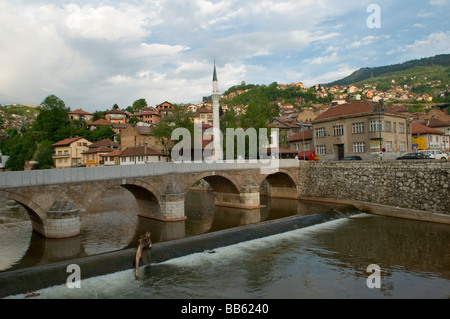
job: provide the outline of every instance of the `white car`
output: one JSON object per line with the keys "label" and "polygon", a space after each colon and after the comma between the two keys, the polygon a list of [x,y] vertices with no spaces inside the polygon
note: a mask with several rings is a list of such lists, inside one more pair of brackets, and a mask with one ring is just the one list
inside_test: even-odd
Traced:
{"label": "white car", "polygon": [[419,153],[423,153],[428,154],[433,158],[439,160],[448,160],[449,158],[448,154],[443,152],[439,150],[420,150]]}

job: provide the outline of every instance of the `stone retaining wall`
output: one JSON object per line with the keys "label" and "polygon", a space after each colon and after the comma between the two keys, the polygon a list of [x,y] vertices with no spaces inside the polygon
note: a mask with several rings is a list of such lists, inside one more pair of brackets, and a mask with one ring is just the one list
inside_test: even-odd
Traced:
{"label": "stone retaining wall", "polygon": [[363,161],[341,162],[300,162],[299,180],[304,182],[299,188],[299,197],[316,197],[351,200],[375,203],[389,206],[419,210],[450,215],[450,161],[445,162],[430,160],[422,161],[377,161],[369,162]]}

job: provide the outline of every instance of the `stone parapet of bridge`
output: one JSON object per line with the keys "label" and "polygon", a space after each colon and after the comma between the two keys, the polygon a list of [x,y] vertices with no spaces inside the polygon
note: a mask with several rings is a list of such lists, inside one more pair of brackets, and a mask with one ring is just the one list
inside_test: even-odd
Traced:
{"label": "stone parapet of bridge", "polygon": [[175,163],[171,162],[165,163],[160,162],[147,164],[88,167],[42,170],[38,170],[5,172],[0,174],[0,190],[4,188],[25,187],[30,186],[51,185],[65,183],[74,183],[115,179],[128,178],[139,178],[151,176],[159,176],[169,174],[185,174],[202,172],[207,171],[223,171],[253,169],[259,169],[262,173],[272,171],[276,172],[280,168],[287,168],[298,167],[298,160],[290,159],[277,160],[276,166],[271,165],[272,163],[263,163],[259,161],[231,162],[221,162],[205,163],[189,162]]}

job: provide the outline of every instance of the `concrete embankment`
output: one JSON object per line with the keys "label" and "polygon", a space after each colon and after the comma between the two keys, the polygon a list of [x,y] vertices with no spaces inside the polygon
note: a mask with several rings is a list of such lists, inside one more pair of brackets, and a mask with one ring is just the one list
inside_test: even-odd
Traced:
{"label": "concrete embankment", "polygon": [[443,214],[399,207],[395,207],[373,203],[361,201],[342,199],[334,199],[314,197],[301,197],[300,200],[305,201],[309,201],[339,205],[350,205],[364,212],[372,214],[393,217],[439,223],[450,224],[450,215]]}
{"label": "concrete embankment", "polygon": [[[153,244],[151,249],[144,250],[140,265],[144,266],[153,263],[158,263],[175,258],[218,248],[294,230],[361,213],[352,207],[346,206],[340,206],[337,210],[312,215],[300,216],[295,216],[228,229],[211,233]],[[72,264],[79,265],[81,273],[81,280],[93,277],[130,269],[130,276],[134,276],[134,264],[136,249],[124,250],[46,265],[0,273],[0,297],[22,294],[53,286],[66,284],[71,272],[67,272],[67,267]]]}

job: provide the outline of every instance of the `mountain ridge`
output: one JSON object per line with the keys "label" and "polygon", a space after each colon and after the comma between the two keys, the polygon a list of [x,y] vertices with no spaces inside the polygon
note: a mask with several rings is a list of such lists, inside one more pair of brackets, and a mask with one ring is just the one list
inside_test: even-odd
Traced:
{"label": "mountain ridge", "polygon": [[450,54],[441,54],[436,56],[407,61],[403,63],[377,67],[369,67],[361,68],[348,76],[341,79],[326,84],[322,84],[323,86],[330,87],[337,85],[342,86],[355,84],[359,82],[396,72],[405,71],[412,68],[419,67],[426,67],[437,66],[450,67]]}

